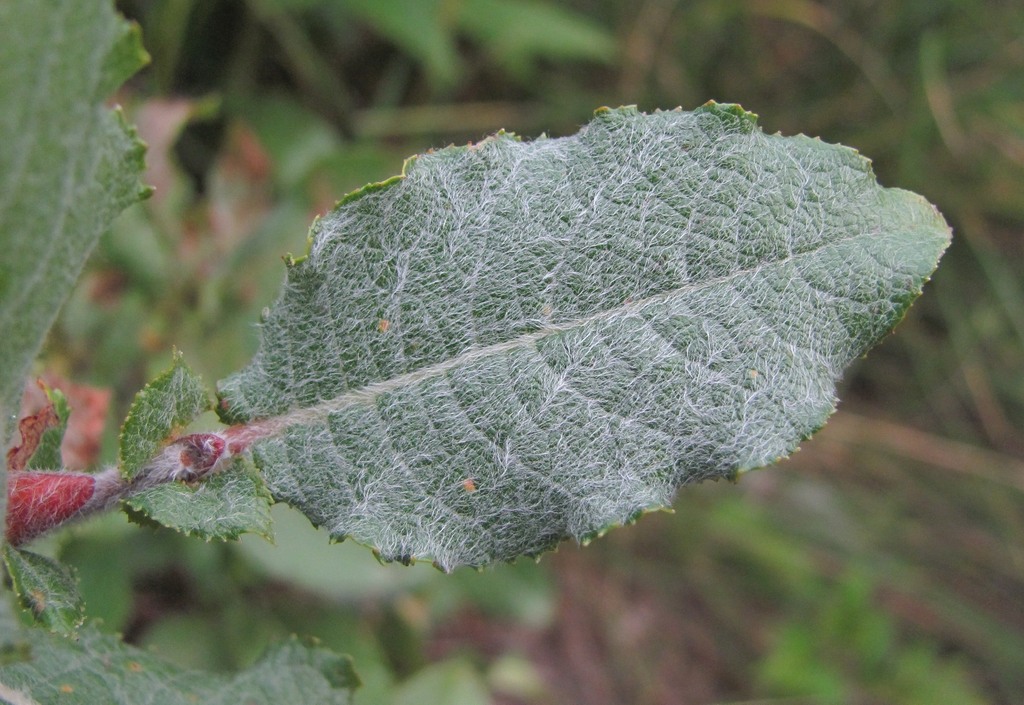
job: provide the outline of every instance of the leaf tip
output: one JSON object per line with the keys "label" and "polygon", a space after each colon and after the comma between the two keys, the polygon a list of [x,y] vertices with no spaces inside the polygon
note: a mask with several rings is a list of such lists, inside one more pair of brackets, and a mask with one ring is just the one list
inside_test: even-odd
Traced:
{"label": "leaf tip", "polygon": [[[495,133],[493,137],[495,139],[509,139],[516,142],[522,142],[522,137],[513,131],[509,131],[502,128]],[[543,139],[543,134],[542,136],[538,139]],[[488,141],[484,140],[481,143]]]}
{"label": "leaf tip", "polygon": [[638,106],[634,104],[614,108],[603,106],[595,110],[593,114],[595,120],[604,120],[620,116],[634,116],[640,114]]}
{"label": "leaf tip", "polygon": [[732,103],[721,103],[711,100],[695,110],[694,113],[707,113],[717,116],[724,122],[731,123],[745,132],[752,132],[756,129],[759,116],[755,113],[745,110],[741,105]]}
{"label": "leaf tip", "polygon": [[102,97],[110,94],[151,61],[151,56],[144,47],[141,28],[137,22],[118,17],[115,35],[104,59],[101,80],[97,87],[97,94]]}
{"label": "leaf tip", "polygon": [[[129,121],[121,105],[116,105],[111,109],[120,128],[125,132],[131,144],[127,149],[126,154],[127,159],[135,164],[140,172],[144,169],[145,161],[145,155],[148,150],[148,144],[139,137],[137,127]],[[155,192],[155,187],[136,181],[134,201],[139,201],[147,199]]]}

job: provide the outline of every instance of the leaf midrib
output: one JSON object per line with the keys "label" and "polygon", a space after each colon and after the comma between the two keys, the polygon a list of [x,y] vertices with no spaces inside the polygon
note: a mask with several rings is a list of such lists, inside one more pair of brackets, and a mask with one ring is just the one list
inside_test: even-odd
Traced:
{"label": "leaf midrib", "polygon": [[441,376],[451,370],[476,361],[512,351],[535,347],[540,340],[584,327],[593,323],[640,312],[646,308],[685,294],[728,284],[736,279],[790,264],[865,237],[871,238],[871,232],[863,231],[821,243],[817,246],[770,262],[764,262],[717,277],[684,285],[635,301],[629,301],[619,306],[561,323],[550,325],[505,341],[479,348],[471,348],[448,359],[384,380],[370,383],[307,407],[293,408],[280,414],[251,422],[247,425],[254,438],[274,436],[292,426],[314,424],[327,418],[330,414],[358,405],[370,406],[381,396],[399,389]]}

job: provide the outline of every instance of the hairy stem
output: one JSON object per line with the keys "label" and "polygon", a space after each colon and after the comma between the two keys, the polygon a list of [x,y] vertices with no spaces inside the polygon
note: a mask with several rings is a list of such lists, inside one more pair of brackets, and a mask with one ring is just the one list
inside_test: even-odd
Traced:
{"label": "hairy stem", "polygon": [[129,496],[164,483],[177,481],[197,482],[226,467],[230,458],[245,450],[248,445],[236,439],[229,440],[224,432],[190,434],[173,440],[132,477],[126,479],[115,465],[96,473],[86,473],[59,471],[13,470],[9,472],[7,493],[8,505],[5,538],[12,545],[19,545],[67,523],[107,510]]}

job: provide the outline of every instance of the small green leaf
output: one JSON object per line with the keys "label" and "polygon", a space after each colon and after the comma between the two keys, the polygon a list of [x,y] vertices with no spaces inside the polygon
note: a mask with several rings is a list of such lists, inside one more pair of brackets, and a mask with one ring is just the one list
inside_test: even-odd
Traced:
{"label": "small green leaf", "polygon": [[272,522],[270,514],[272,499],[255,467],[245,459],[240,457],[235,459],[231,466],[191,486],[180,482],[165,483],[138,493],[125,501],[128,506],[164,526],[208,540],[214,539],[225,540],[237,539],[242,533],[254,533],[268,539],[272,536]]}
{"label": "small green leaf", "polygon": [[[232,466],[191,486],[178,482],[168,482],[139,491],[126,501],[127,507],[162,525],[206,539],[233,539],[246,532],[253,532],[267,538],[271,536],[269,508],[272,500],[258,472],[243,459],[236,459]],[[211,406],[202,380],[185,365],[182,355],[176,351],[171,369],[156,378],[137,394],[122,428],[120,452],[120,470],[125,479],[132,480],[181,428]]]}
{"label": "small green leaf", "polygon": [[917,297],[950,240],[950,229],[936,209],[914,193],[878,186],[868,161],[851,149],[802,136],[765,135],[740,106],[709,104],[693,112],[639,113],[634,107],[601,111],[575,136],[526,142],[501,133],[475,146],[443,149],[408,161],[403,176],[357,191],[313,225],[308,256],[290,262],[285,290],[263,322],[261,347],[249,367],[220,383],[221,414],[234,422],[255,422],[253,454],[275,498],[289,502],[337,538],[353,537],[391,560],[431,559],[444,568],[534,555],[569,537],[584,541],[670,503],[681,485],[735,475],[778,461],[822,426],[835,408],[835,386],[845,367],[889,333]]}
{"label": "small green leaf", "polygon": [[284,703],[327,705],[348,705],[359,682],[349,658],[294,638],[270,647],[258,661],[245,671],[229,676],[177,668],[163,662],[151,653],[126,645],[117,638],[87,625],[74,642],[36,629],[25,629],[0,633],[0,649],[10,651],[16,658],[0,659],[0,697],[11,698],[13,692],[23,698],[21,702],[43,705],[129,705],[152,703],[163,705],[238,705],[280,705]]}
{"label": "small green leaf", "polygon": [[85,617],[85,606],[78,589],[73,569],[52,559],[5,544],[2,548],[4,561],[15,592],[22,607],[31,612],[34,619],[51,631],[66,635],[72,634],[82,623]]}
{"label": "small green leaf", "polygon": [[66,429],[70,411],[66,396],[59,390],[45,387],[44,391],[57,417],[57,426],[48,428],[44,431],[39,444],[28,463],[27,469],[42,469],[55,470],[63,467],[63,461],[61,451],[61,446]]}
{"label": "small green leaf", "polygon": [[153,458],[171,436],[202,413],[210,408],[210,400],[201,379],[184,363],[183,354],[175,351],[171,368],[146,385],[135,397],[122,428],[120,440],[120,470],[125,479],[132,479],[147,462]]}

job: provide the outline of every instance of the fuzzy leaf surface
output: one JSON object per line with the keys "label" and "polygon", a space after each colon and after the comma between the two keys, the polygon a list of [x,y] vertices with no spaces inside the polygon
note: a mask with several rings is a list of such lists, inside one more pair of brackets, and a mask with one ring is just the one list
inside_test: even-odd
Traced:
{"label": "fuzzy leaf surface", "polygon": [[[176,482],[164,483],[136,493],[125,501],[129,508],[162,525],[205,539],[234,539],[243,533],[252,532],[268,538],[271,534],[269,508],[272,500],[261,478],[250,464],[239,458],[232,466],[192,486]],[[202,379],[186,365],[182,355],[176,351],[171,367],[148,384],[135,397],[122,428],[120,440],[120,471],[127,480],[135,478],[151,459],[186,425],[210,407],[210,401]]]}
{"label": "fuzzy leaf surface", "polygon": [[15,548],[5,544],[2,548],[3,559],[15,593],[22,607],[29,611],[34,619],[51,631],[66,635],[72,634],[83,623],[85,616],[85,605],[78,588],[78,584],[72,568],[47,557]]}
{"label": "fuzzy leaf surface", "polygon": [[234,540],[244,533],[255,533],[265,538],[272,536],[272,523],[270,515],[271,498],[258,473],[251,463],[243,458],[236,458],[232,466],[191,486],[179,482],[167,483],[142,491],[126,500],[128,506],[164,526],[208,540]]}
{"label": "fuzzy leaf surface", "polygon": [[[135,29],[114,14],[112,3],[69,0],[41,0],[37,2],[0,2],[0,159],[0,231],[3,235],[3,255],[0,259],[0,423],[0,440],[5,444],[29,366],[96,241],[120,211],[148,193],[138,181],[143,169],[143,146],[121,116],[104,105],[108,95],[148,60]],[[0,474],[0,525],[3,521],[6,503],[5,478]]]}
{"label": "fuzzy leaf surface", "polygon": [[739,106],[709,104],[695,111],[642,114],[631,108],[598,111],[593,121],[575,136],[524,142],[503,133],[471,147],[447,148],[409,161],[403,176],[356,191],[312,227],[309,255],[289,264],[287,286],[263,323],[261,345],[251,365],[220,384],[222,417],[251,425],[255,458],[275,498],[287,501],[337,537],[352,536],[391,560],[431,559],[444,569],[540,553],[567,536],[584,540],[668,504],[679,486],[770,464],[787,455],[822,425],[835,408],[835,384],[845,367],[889,332],[917,296],[949,241],[950,230],[936,209],[914,193],[878,186],[868,161],[853,150],[802,136],[765,135]]}
{"label": "fuzzy leaf surface", "polygon": [[28,367],[97,239],[122,209],[149,193],[140,183],[144,147],[120,115],[103,105],[109,94],[148,60],[135,28],[117,17],[110,2],[83,3],[72,0],[0,3],[0,204],[0,232],[4,233],[4,256],[0,260],[0,355],[0,408],[15,409]]}
{"label": "fuzzy leaf surface", "polygon": [[[359,682],[349,658],[293,639],[270,647],[252,667],[231,677],[178,668],[165,663],[151,653],[126,645],[118,639],[87,625],[75,641],[60,638],[38,629],[13,629],[0,634],[0,700],[48,705],[192,705],[199,703],[214,705],[277,705],[281,703],[314,703],[326,705],[348,705]],[[5,605],[0,604],[0,625],[4,624]]]}
{"label": "fuzzy leaf surface", "polygon": [[136,394],[122,427],[119,452],[121,474],[127,479],[135,477],[143,467],[173,435],[210,407],[209,397],[201,379],[186,365],[182,354],[175,351],[171,367],[150,382]]}

